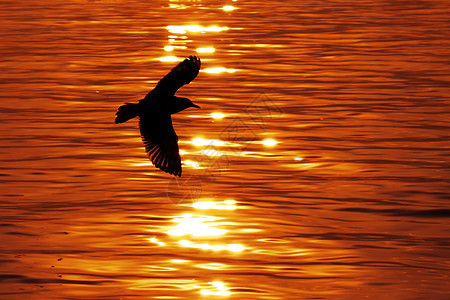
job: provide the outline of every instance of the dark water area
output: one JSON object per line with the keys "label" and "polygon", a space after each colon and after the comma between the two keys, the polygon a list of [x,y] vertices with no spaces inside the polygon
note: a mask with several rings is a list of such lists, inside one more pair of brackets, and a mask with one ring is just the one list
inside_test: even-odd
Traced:
{"label": "dark water area", "polygon": [[[409,299],[449,299],[450,247],[449,243],[450,115],[450,4],[446,1],[139,1],[36,1],[0,1],[0,182],[0,299]],[[190,54],[202,58],[202,68],[197,78],[176,94],[190,98],[203,109],[190,109],[173,116],[183,164],[183,175],[179,180],[153,167],[146,157],[136,120],[115,126],[114,115],[121,103],[139,101],[172,67]]]}

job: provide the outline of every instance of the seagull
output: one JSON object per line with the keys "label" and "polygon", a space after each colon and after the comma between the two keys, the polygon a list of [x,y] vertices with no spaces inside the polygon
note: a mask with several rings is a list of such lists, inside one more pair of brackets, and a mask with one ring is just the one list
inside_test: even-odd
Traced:
{"label": "seagull", "polygon": [[126,103],[117,109],[115,121],[116,124],[125,122],[135,117],[139,116],[139,126],[141,137],[145,146],[145,150],[149,158],[155,167],[175,176],[181,177],[182,170],[178,144],[178,138],[172,124],[171,115],[190,107],[201,108],[189,99],[175,96],[176,91],[184,85],[189,83],[198,75],[201,63],[199,58],[195,56],[190,56],[176,66],[164,77],[159,81],[155,88],[148,93],[145,98],[136,103]]}

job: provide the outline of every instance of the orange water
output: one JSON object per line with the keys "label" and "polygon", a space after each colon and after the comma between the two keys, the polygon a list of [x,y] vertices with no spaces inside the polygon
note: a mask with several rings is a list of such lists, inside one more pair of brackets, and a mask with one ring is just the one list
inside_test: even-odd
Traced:
{"label": "orange water", "polygon": [[[1,192],[0,213],[0,299],[448,299],[449,249],[449,108],[450,6],[447,1],[199,1],[29,1],[0,1]],[[202,70],[196,80],[177,93],[190,98],[203,109],[190,109],[172,117],[183,159],[183,177],[178,180],[154,168],[147,160],[135,120],[119,125],[113,125],[115,109],[124,102],[138,101],[180,60],[194,53],[202,59]]]}

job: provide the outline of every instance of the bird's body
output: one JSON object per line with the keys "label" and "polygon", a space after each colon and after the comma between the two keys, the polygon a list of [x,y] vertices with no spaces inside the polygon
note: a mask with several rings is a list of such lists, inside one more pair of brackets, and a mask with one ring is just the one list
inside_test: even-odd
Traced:
{"label": "bird's body", "polygon": [[199,107],[186,98],[178,97],[174,95],[179,88],[193,80],[198,74],[200,67],[200,60],[194,56],[190,56],[171,70],[165,77],[161,79],[155,88],[146,95],[146,97],[135,104],[131,103],[127,103],[118,108],[116,115],[115,123],[122,123],[139,115],[139,126],[142,139],[144,143],[147,154],[154,165],[163,171],[176,176],[181,176],[182,171],[178,145],[178,138],[172,124],[171,115],[179,112],[189,107]]}

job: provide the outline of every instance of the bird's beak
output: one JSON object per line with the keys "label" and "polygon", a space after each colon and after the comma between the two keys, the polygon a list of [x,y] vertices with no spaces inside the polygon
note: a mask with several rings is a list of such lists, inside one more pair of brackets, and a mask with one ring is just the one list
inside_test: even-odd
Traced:
{"label": "bird's beak", "polygon": [[200,106],[199,106],[195,104],[194,103],[192,107],[195,107],[200,109]]}

